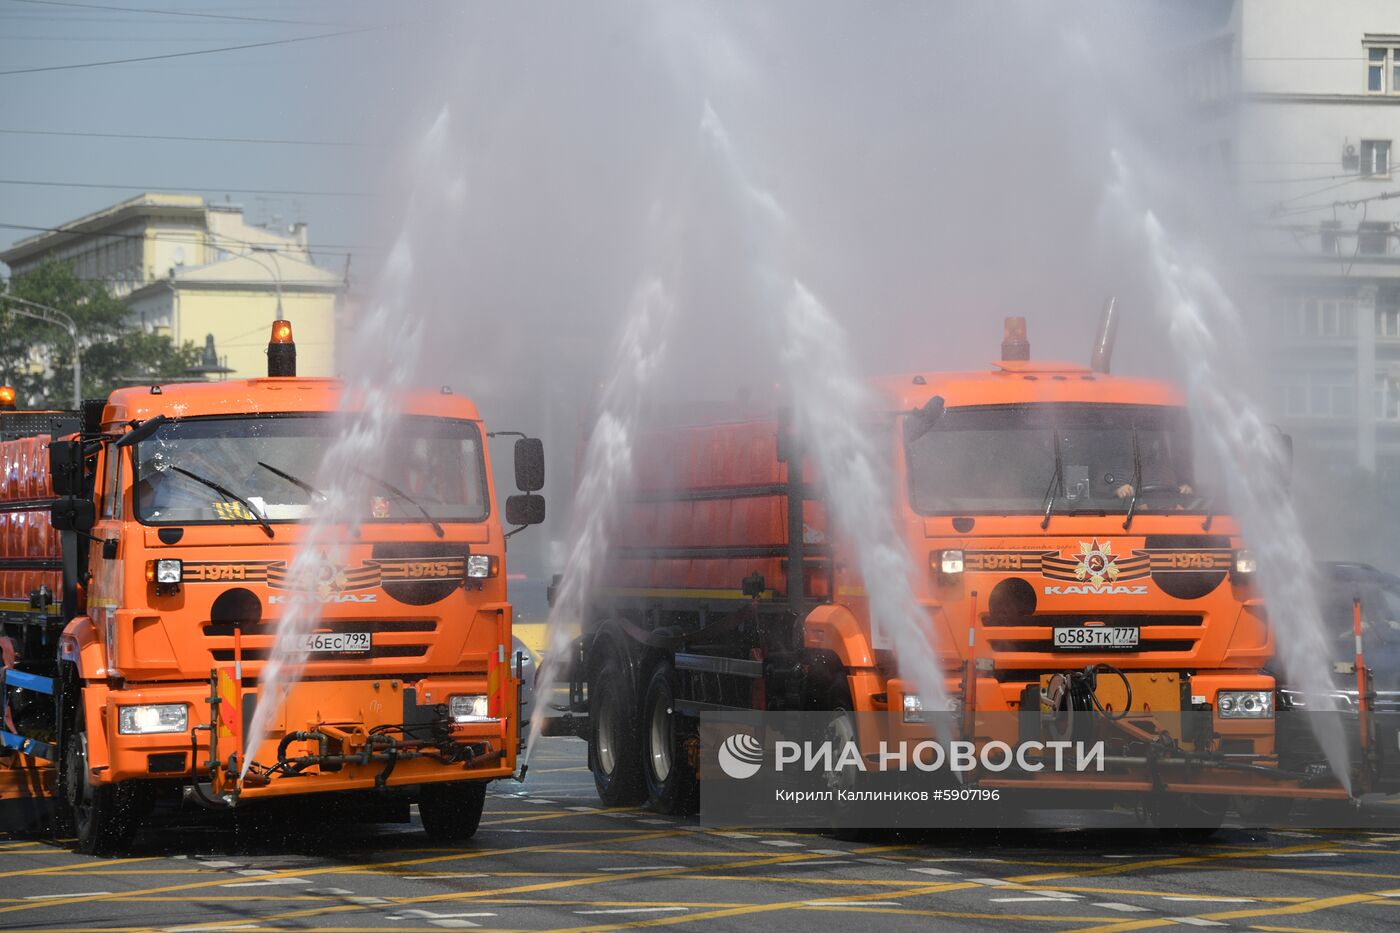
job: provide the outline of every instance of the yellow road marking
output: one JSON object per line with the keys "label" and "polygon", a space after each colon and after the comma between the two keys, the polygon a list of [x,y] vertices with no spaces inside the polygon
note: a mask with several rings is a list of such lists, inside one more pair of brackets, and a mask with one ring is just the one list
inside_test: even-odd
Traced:
{"label": "yellow road marking", "polygon": [[[283,878],[342,873],[357,868],[366,871],[448,861],[463,861],[498,855],[544,850],[558,847],[557,843],[531,846],[460,851],[452,854],[389,862],[372,865],[368,864],[294,868],[255,877],[259,881],[271,881]],[[223,875],[219,879],[108,894],[39,901],[0,907],[0,913],[5,913],[54,906],[118,900],[128,897],[169,893],[211,887],[228,883],[228,875]],[[634,839],[659,838],[672,833],[656,832],[637,834]]]}
{"label": "yellow road marking", "polygon": [[28,869],[15,870],[0,872],[0,877],[12,877],[43,874],[52,874],[72,871],[87,874],[97,874],[98,872],[86,869],[101,869],[114,864],[140,862],[153,860],[155,856],[149,857],[134,857],[119,859],[112,859],[79,864],[67,864]]}
{"label": "yellow road marking", "polygon": [[[498,895],[523,894],[580,887],[590,885],[669,877],[689,873],[691,868],[673,869],[646,869],[633,872],[597,873],[588,876],[491,890],[450,892],[394,899],[395,908],[424,904],[458,903],[492,898]],[[260,923],[363,910],[372,905],[342,904],[287,912],[258,918]],[[788,853],[728,864],[725,868],[738,868],[786,863],[806,858],[821,858],[809,853]],[[913,890],[954,890],[960,887],[977,887],[970,883],[941,883],[922,886]],[[728,916],[723,911],[764,909],[766,905],[747,905],[740,908],[723,908],[716,916]],[[226,921],[192,925],[191,930],[227,925]],[[708,914],[688,914],[670,919],[674,922],[708,916]],[[872,899],[889,896],[881,893],[857,896]],[[536,847],[534,851],[544,851],[546,847]],[[603,928],[612,929],[617,925],[610,924]],[[806,900],[792,902],[798,905]]]}
{"label": "yellow road marking", "polygon": [[[1380,892],[1353,894],[1311,899],[1292,905],[1214,912],[1190,915],[1204,920],[1221,921],[1309,913],[1352,904],[1369,903],[1384,900]],[[1125,921],[1076,930],[1071,933],[1116,933],[1178,924],[1176,918],[1154,918],[1134,921]]]}
{"label": "yellow road marking", "polygon": [[872,914],[877,913],[938,918],[1007,921],[1064,923],[1075,922],[1092,922],[1109,918],[1102,916],[1037,915],[1024,914],[920,910],[908,908],[878,907],[868,907],[852,905],[829,905],[823,906],[805,905],[793,909],[802,910],[821,911],[852,912],[862,914]]}

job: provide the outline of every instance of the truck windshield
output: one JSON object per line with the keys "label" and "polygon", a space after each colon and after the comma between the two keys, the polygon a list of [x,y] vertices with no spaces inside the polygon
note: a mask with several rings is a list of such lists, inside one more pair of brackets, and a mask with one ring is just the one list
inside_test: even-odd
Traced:
{"label": "truck windshield", "polygon": [[1182,409],[1121,405],[1036,404],[1032,405],[948,408],[933,428],[909,444],[906,452],[913,508],[923,514],[956,513],[1040,513],[1050,505],[1055,513],[1086,512],[1125,512],[1137,493],[1136,512],[1209,508],[1194,487],[1189,424]]}
{"label": "truck windshield", "polygon": [[[178,524],[300,520],[307,517],[319,492],[315,488],[322,455],[341,427],[330,416],[319,415],[193,418],[171,421],[135,447],[135,508],[140,521],[150,524]],[[406,522],[481,521],[488,511],[481,435],[475,423],[411,416],[403,419],[392,443],[395,454],[363,474],[364,502],[360,520]],[[218,492],[211,483],[227,490],[243,502]],[[249,514],[248,504],[262,515]]]}

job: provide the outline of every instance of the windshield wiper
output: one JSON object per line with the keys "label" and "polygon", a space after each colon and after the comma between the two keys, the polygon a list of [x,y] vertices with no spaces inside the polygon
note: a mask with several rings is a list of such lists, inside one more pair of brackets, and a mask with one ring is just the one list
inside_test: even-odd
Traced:
{"label": "windshield wiper", "polygon": [[1134,516],[1135,508],[1139,498],[1142,484],[1142,463],[1138,432],[1135,423],[1132,429],[1132,438],[1134,465],[1133,493],[1123,526],[1124,530],[1129,530]]}
{"label": "windshield wiper", "polygon": [[303,490],[310,496],[324,500],[326,496],[310,484],[289,473],[263,461],[257,461],[257,465],[267,470]]}
{"label": "windshield wiper", "polygon": [[1051,515],[1057,493],[1063,484],[1063,466],[1061,446],[1058,431],[1054,431],[1053,436],[1053,444],[1055,467],[1044,498],[1045,502],[1041,530],[1047,530],[1050,523]]}
{"label": "windshield wiper", "polygon": [[217,482],[199,475],[176,465],[170,465],[168,469],[204,485],[237,502],[245,508],[248,512],[259,524],[270,539],[276,536],[271,525],[250,502]]}
{"label": "windshield wiper", "polygon": [[406,493],[389,482],[364,470],[355,469],[362,475],[378,484],[391,493],[414,506],[431,525],[437,535],[440,539],[445,536],[445,531],[442,526],[421,504]]}

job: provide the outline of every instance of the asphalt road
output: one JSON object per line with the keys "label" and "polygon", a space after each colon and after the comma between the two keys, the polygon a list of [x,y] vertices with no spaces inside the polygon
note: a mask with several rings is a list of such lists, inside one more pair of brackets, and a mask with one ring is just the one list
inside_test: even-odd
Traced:
{"label": "asphalt road", "polygon": [[120,859],[88,858],[46,841],[0,836],[0,930],[100,933],[107,931],[439,931],[445,929],[598,930],[643,927],[714,930],[810,931],[814,925],[891,930],[958,929],[1131,930],[1180,925],[1273,931],[1391,930],[1400,925],[1400,832],[1224,832],[1209,844],[1169,844],[1151,830],[1098,833],[1027,831],[845,843],[818,835],[763,831],[724,832],[634,809],[607,810],[598,805],[577,739],[546,739],[534,755],[528,784],[497,783],[477,838],[456,849],[432,846],[415,826],[334,827],[284,838],[248,837],[226,826],[162,826],[143,831],[131,856]]}

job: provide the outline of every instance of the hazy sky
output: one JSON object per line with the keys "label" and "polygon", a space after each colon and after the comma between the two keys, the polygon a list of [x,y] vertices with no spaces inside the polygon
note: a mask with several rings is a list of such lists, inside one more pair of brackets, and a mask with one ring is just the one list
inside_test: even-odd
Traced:
{"label": "hazy sky", "polygon": [[[373,192],[375,179],[364,177],[364,159],[375,151],[360,138],[365,114],[355,102],[370,71],[347,66],[373,60],[391,34],[395,43],[411,42],[412,26],[163,60],[15,73],[36,69],[263,43],[407,21],[425,5],[352,3],[339,0],[196,2],[189,0],[95,0],[91,3],[0,0],[0,224],[52,227],[146,190],[188,191],[243,204],[251,221],[309,221],[314,242],[340,248],[362,244],[364,197],[253,193],[255,189],[312,192]],[[357,143],[356,147],[249,142],[110,138],[57,134],[108,134]],[[8,244],[33,232],[0,225],[0,244]],[[344,256],[329,254],[323,260],[339,269]]]}

